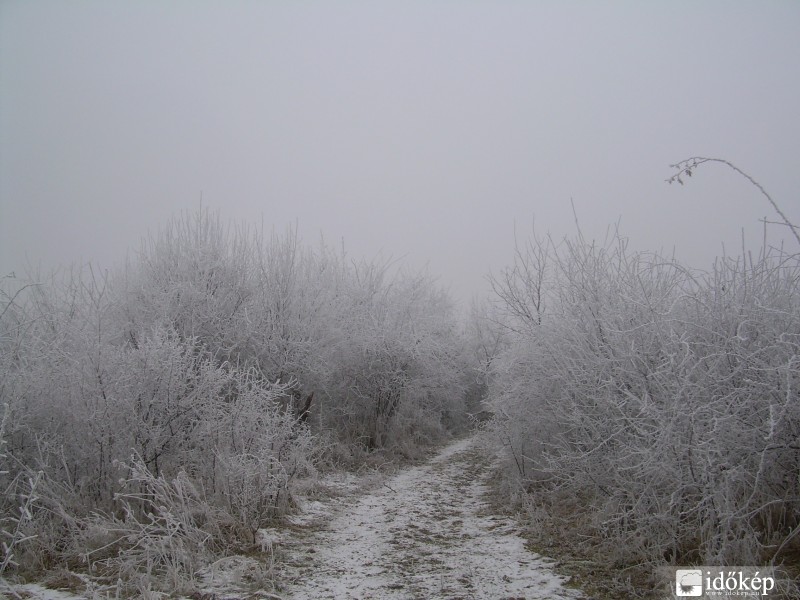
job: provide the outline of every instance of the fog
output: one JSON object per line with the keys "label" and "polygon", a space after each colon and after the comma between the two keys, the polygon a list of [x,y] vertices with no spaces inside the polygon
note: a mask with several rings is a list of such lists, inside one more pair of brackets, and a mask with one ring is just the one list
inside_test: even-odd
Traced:
{"label": "fog", "polygon": [[[219,211],[223,218],[280,230],[295,223],[306,241],[314,243],[321,236],[358,257],[394,257],[415,268],[425,266],[463,302],[486,291],[485,275],[509,263],[515,234],[524,237],[533,225],[557,238],[575,231],[574,209],[585,236],[600,238],[617,223],[634,248],[671,252],[695,267],[706,267],[720,252],[739,252],[743,231],[748,244],[758,245],[764,228],[759,219],[779,220],[767,202],[745,179],[721,165],[707,164],[684,186],[666,184],[671,164],[692,155],[725,157],[760,181],[795,223],[800,222],[800,118],[800,4],[793,2],[309,2],[6,2],[0,3],[0,272],[4,275],[77,262],[113,267],[173,214],[202,206]],[[784,228],[769,226],[770,240],[796,244]]]}

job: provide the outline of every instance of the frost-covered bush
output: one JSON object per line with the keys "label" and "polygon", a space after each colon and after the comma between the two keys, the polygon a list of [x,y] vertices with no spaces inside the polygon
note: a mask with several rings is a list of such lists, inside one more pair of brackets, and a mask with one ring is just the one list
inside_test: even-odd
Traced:
{"label": "frost-covered bush", "polygon": [[[114,547],[128,555],[136,570],[156,568],[149,549],[138,562],[130,557],[149,543],[162,544],[155,530],[173,519],[185,525],[195,510],[184,503],[169,513],[169,519],[150,522],[150,512],[142,508],[147,488],[191,490],[191,498],[229,522],[229,543],[252,544],[253,531],[286,510],[292,476],[312,468],[314,448],[307,427],[284,405],[291,386],[272,381],[254,365],[239,359],[230,340],[237,339],[229,293],[218,290],[242,288],[224,244],[202,254],[210,236],[199,239],[180,229],[179,235],[154,251],[140,272],[130,265],[124,274],[97,278],[91,271],[67,272],[49,282],[26,287],[23,294],[9,294],[0,323],[2,354],[1,402],[5,403],[1,511],[15,524],[4,559],[13,553],[21,570],[41,570],[57,564],[79,564],[103,522],[107,530],[123,532],[113,536]],[[232,479],[258,487],[259,511],[243,511]],[[239,460],[239,468],[226,473],[218,464],[221,460],[234,461],[244,456],[258,456],[258,465]],[[170,549],[171,569],[190,568],[190,551],[178,562]],[[186,242],[197,243],[181,255],[165,251]],[[142,273],[181,273],[147,280]],[[36,497],[25,487],[26,482],[36,482]],[[12,516],[23,505],[23,520]],[[119,571],[125,578],[131,573],[120,566]],[[180,535],[168,539],[189,543]],[[25,533],[15,526],[24,520]],[[208,282],[222,280],[216,288]]]}
{"label": "frost-covered bush", "polygon": [[385,262],[358,263],[321,245],[316,251],[302,246],[294,229],[266,240],[258,231],[225,229],[214,215],[198,213],[179,216],[143,244],[140,254],[120,271],[100,275],[89,267],[64,271],[47,280],[36,278],[15,288],[6,280],[0,316],[0,405],[5,406],[0,482],[4,568],[40,571],[56,565],[94,565],[97,576],[120,577],[143,594],[153,577],[167,578],[174,591],[192,584],[193,570],[226,548],[253,545],[257,531],[291,507],[292,483],[299,476],[313,475],[322,450],[318,440],[364,453],[378,449],[413,454],[419,445],[434,443],[459,425],[463,376],[458,330],[449,301],[427,276],[393,273]]}
{"label": "frost-covered bush", "polygon": [[[283,409],[280,399],[287,394],[286,386],[269,382],[251,370],[243,371],[226,362],[221,363],[195,338],[184,339],[173,329],[157,326],[147,334],[140,330],[137,344],[116,344],[78,335],[81,330],[67,332],[69,352],[54,343],[52,353],[70,357],[62,365],[49,353],[25,357],[26,371],[16,371],[6,381],[10,399],[26,416],[24,428],[18,427],[9,438],[8,453],[13,456],[19,482],[35,468],[45,475],[29,520],[36,533],[27,543],[28,553],[41,569],[53,562],[78,560],[86,530],[96,530],[95,522],[109,522],[109,531],[122,526],[112,525],[121,519],[128,525],[144,522],[151,538],[156,524],[130,499],[152,482],[179,482],[197,501],[216,508],[240,534],[239,543],[252,543],[253,531],[285,510],[290,477],[309,466],[312,450],[307,429]],[[238,490],[229,488],[233,477],[260,484],[261,511],[254,515],[237,510]],[[216,466],[221,457],[228,459],[249,453],[259,457],[260,465],[250,464],[252,473],[241,468],[230,473]],[[114,542],[122,551],[137,534],[126,530]],[[192,515],[170,512],[170,518],[187,519]],[[5,494],[4,502],[15,502],[14,494]],[[134,467],[130,461],[131,451],[137,457]],[[135,542],[135,547],[142,551],[144,542]]]}
{"label": "frost-covered bush", "polygon": [[216,502],[241,526],[251,542],[255,540],[256,532],[274,518],[286,512],[290,501],[290,484],[296,475],[304,476],[315,473],[314,461],[317,451],[308,429],[297,422],[294,415],[285,411],[275,400],[273,392],[248,382],[237,393],[235,402],[221,406],[214,418],[207,422],[208,440],[213,440],[214,455],[204,462],[204,468],[214,467],[213,491]]}
{"label": "frost-covered bush", "polygon": [[460,331],[448,299],[427,276],[400,276],[386,282],[387,272],[372,265],[363,265],[349,276],[345,311],[340,322],[345,336],[330,359],[332,374],[327,394],[332,409],[325,415],[335,423],[335,427],[368,450],[403,446],[407,449],[428,445],[442,438],[446,429],[455,429],[463,424],[464,370]]}
{"label": "frost-covered bush", "polygon": [[[461,352],[462,340],[451,302],[428,275],[400,272],[389,261],[356,261],[321,244],[315,250],[302,244],[294,228],[266,239],[257,232],[239,230],[232,234],[208,215],[189,215],[175,221],[143,247],[138,268],[129,267],[125,277],[125,300],[120,311],[130,339],[137,339],[139,324],[162,320],[184,339],[194,339],[211,351],[215,360],[232,362],[244,369],[256,369],[264,378],[291,388],[280,400],[288,412],[302,418],[314,431],[330,434],[340,443],[376,450],[395,443],[436,442],[444,433],[463,424],[464,361]],[[412,421],[417,428],[415,441],[396,438],[397,432],[413,430]],[[404,415],[402,428],[396,416],[402,404]],[[418,435],[423,428],[431,434],[423,439]]]}
{"label": "frost-covered bush", "polygon": [[800,256],[767,251],[758,258],[720,259],[709,273],[691,273],[672,260],[630,251],[618,235],[604,245],[589,243],[579,237],[557,245],[545,240],[518,254],[517,264],[495,280],[512,340],[510,347],[498,354],[492,365],[490,396],[496,436],[506,450],[508,463],[524,486],[557,513],[556,502],[567,502],[576,513],[571,520],[592,523],[592,538],[619,560],[711,564],[758,564],[775,559],[794,546],[800,521],[798,360],[800,344]]}

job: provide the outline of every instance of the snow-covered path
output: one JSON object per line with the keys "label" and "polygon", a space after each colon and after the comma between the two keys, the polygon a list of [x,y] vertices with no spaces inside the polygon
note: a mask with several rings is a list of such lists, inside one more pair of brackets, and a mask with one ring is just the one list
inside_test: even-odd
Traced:
{"label": "snow-covered path", "polygon": [[315,502],[308,505],[308,512],[297,520],[293,533],[282,540],[287,559],[281,575],[285,585],[280,597],[297,600],[310,599],[560,599],[581,597],[577,591],[563,587],[563,578],[555,574],[547,560],[526,550],[512,520],[491,515],[484,500],[490,461],[476,448],[474,437],[452,444],[423,466],[408,469],[390,479],[380,488],[364,495],[326,504]]}

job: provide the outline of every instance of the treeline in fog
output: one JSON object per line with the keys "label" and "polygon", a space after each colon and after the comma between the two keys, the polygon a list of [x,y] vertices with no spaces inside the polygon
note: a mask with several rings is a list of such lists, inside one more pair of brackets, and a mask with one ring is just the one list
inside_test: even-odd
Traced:
{"label": "treeline in fog", "polygon": [[247,228],[231,229],[204,211],[175,218],[118,271],[102,275],[88,267],[64,271],[47,281],[6,282],[0,329],[0,404],[3,408],[0,456],[0,507],[3,548],[0,572],[41,573],[58,565],[88,570],[98,581],[117,582],[138,593],[154,588],[180,592],[198,569],[225,552],[238,551],[255,542],[256,532],[290,508],[293,480],[314,475],[318,467],[355,467],[371,455],[414,457],[465,425],[463,398],[470,381],[462,351],[461,330],[448,296],[425,274],[399,272],[386,262],[352,260],[341,251],[303,245],[293,229],[268,238]]}
{"label": "treeline in fog", "polygon": [[509,506],[521,507],[534,528],[624,577],[629,566],[651,571],[659,565],[752,565],[793,563],[800,549],[800,254],[772,248],[719,258],[709,271],[691,270],[669,257],[633,251],[616,231],[601,244],[576,235],[563,241],[534,235],[517,247],[511,265],[490,279],[494,293],[463,322],[446,293],[425,273],[404,272],[388,262],[351,260],[343,251],[301,243],[294,229],[268,237],[247,228],[231,229],[202,211],[174,219],[119,270],[102,275],[87,267],[64,271],[48,280],[6,280],[0,322],[0,503],[2,547],[0,574],[30,575],[56,568],[76,569],[130,592],[191,590],[193,574],[225,553],[243,552],[257,542],[258,531],[291,509],[295,483],[325,470],[414,457],[469,427],[475,412],[490,416],[483,433],[500,455]]}

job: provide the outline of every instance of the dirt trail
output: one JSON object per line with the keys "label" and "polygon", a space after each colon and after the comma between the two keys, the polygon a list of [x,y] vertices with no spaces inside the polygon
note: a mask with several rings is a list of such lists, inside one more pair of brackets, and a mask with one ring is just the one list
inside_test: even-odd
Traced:
{"label": "dirt trail", "polygon": [[308,503],[306,514],[297,519],[293,534],[280,543],[287,558],[281,578],[287,583],[280,597],[297,600],[308,599],[552,599],[580,598],[578,591],[563,587],[564,579],[553,572],[549,561],[526,550],[513,521],[490,514],[484,499],[490,462],[478,449],[473,438],[453,443],[424,465],[406,470],[390,479],[383,486],[364,495],[323,503]]}

